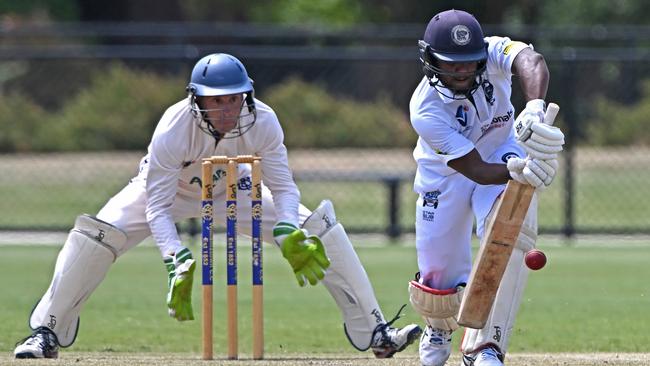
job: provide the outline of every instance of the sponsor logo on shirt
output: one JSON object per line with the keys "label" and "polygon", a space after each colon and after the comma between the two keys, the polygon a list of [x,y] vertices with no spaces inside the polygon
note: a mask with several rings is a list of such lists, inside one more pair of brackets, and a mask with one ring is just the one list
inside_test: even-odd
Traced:
{"label": "sponsor logo on shirt", "polygon": [[[216,183],[226,175],[226,171],[221,169],[216,169],[213,174],[213,188],[216,184]],[[195,176],[191,178],[189,183],[190,185],[194,184],[198,184],[200,188],[201,186],[202,188],[202,181],[200,177],[196,176]]]}
{"label": "sponsor logo on shirt", "polygon": [[486,133],[492,129],[497,128],[501,128],[503,127],[512,119],[514,112],[512,109],[508,110],[506,114],[494,117],[489,125],[481,126],[482,134]]}
{"label": "sponsor logo on shirt", "polygon": [[433,222],[434,220],[435,212],[431,211],[423,210],[423,215],[422,219],[425,221],[428,221]]}
{"label": "sponsor logo on shirt", "polygon": [[522,43],[524,42],[515,41],[511,41],[507,43],[502,52],[504,55],[508,55],[511,50],[513,46],[518,45],[524,45],[524,46],[526,45]]}

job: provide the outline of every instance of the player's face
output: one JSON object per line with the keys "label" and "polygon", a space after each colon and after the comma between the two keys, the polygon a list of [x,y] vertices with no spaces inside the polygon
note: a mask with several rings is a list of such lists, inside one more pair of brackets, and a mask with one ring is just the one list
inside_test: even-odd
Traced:
{"label": "player's face", "polygon": [[439,68],[444,72],[440,74],[440,79],[447,88],[453,91],[462,92],[470,89],[474,82],[475,76],[478,66],[478,62],[451,62],[439,61]]}
{"label": "player's face", "polygon": [[212,127],[222,134],[233,130],[237,125],[242,107],[243,103],[243,94],[232,94],[234,95],[216,96],[203,96],[197,97],[197,101],[204,113],[204,118],[212,124]]}

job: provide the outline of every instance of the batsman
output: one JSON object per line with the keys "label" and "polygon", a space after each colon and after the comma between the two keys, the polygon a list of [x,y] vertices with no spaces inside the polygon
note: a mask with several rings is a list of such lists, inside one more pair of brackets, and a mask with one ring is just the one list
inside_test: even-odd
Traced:
{"label": "batsman", "polygon": [[[256,155],[262,158],[263,239],[273,239],[288,262],[300,285],[323,283],[334,299],[342,314],[345,333],[352,345],[359,350],[372,349],[377,358],[387,358],[404,349],[419,336],[421,329],[415,323],[400,329],[392,326],[393,320],[386,320],[381,311],[366,273],[342,225],[338,222],[331,201],[325,200],[312,212],[300,203],[300,194],[289,168],[283,130],[274,111],[254,96],[253,84],[243,64],[231,55],[219,53],[205,56],[195,64],[186,90],[187,96],[167,109],[158,123],[137,175],[94,216],[82,215],[78,217],[58,257],[50,286],[32,311],[29,322],[33,332],[16,346],[14,353],[17,358],[57,358],[59,347],[72,346],[78,332],[81,311],[88,298],[104,278],[114,261],[151,235],[161,253],[167,276],[160,279],[167,282],[166,312],[177,321],[193,320],[192,287],[196,263],[192,253],[181,241],[175,222],[201,215],[201,163],[203,158],[214,156]],[[237,180],[241,198],[239,220],[242,234],[250,235],[251,219],[250,205],[251,187],[250,166],[240,165]],[[225,202],[226,171],[217,169],[213,175],[213,194],[216,202]],[[215,205],[214,222],[225,223],[225,205]]]}
{"label": "batsman", "polygon": [[[413,155],[418,165],[413,188],[419,196],[416,205],[416,245],[419,274],[408,284],[411,304],[424,318],[427,326],[420,339],[419,352],[421,363],[427,366],[443,366],[450,356],[452,333],[459,328],[456,318],[472,268],[471,244],[473,225],[476,219],[477,235],[482,237],[509,180],[532,186],[537,193],[552,183],[558,168],[557,155],[563,149],[564,135],[558,128],[544,123],[549,72],[543,57],[530,45],[499,36],[485,37],[479,23],[473,15],[459,10],[448,10],[435,15],[428,24],[419,47],[424,76],[412,95],[409,108],[412,126],[419,136]],[[523,223],[500,283],[491,311],[483,329],[467,328],[461,342],[462,366],[502,366],[527,278],[523,255],[535,247],[537,236],[537,194],[533,193],[528,211],[522,213]],[[518,115],[511,101],[513,75],[517,80],[527,104]]]}

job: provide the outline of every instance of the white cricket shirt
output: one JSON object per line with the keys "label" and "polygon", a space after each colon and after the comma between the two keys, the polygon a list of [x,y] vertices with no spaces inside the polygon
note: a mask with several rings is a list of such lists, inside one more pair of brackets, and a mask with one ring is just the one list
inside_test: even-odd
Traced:
{"label": "white cricket shirt", "polygon": [[[199,128],[199,121],[191,112],[188,98],[168,108],[157,125],[148,149],[148,154],[142,159],[139,174],[134,180],[146,184],[147,200],[146,215],[153,237],[158,245],[181,244],[170,209],[177,196],[185,200],[196,200],[197,208],[200,207],[201,181],[201,159],[217,155],[235,156],[240,155],[256,155],[262,157],[262,180],[272,193],[278,221],[284,221],[298,225],[298,210],[300,199],[300,193],[294,181],[289,167],[283,132],[275,112],[268,106],[256,99],[257,119],[254,125],[240,137],[223,139],[215,145],[215,139]],[[225,190],[225,166],[214,172],[214,197]],[[239,167],[247,170],[247,165],[243,165]],[[242,126],[248,122],[243,119]]]}
{"label": "white cricket shirt", "polygon": [[[515,117],[515,111],[511,101],[511,67],[514,59],[521,50],[529,46],[521,42],[513,41],[506,37],[485,37],[488,44],[488,54],[487,67],[483,77],[489,84],[485,82],[473,94],[474,105],[469,99],[455,100],[445,97],[429,84],[428,78],[424,77],[414,92],[409,105],[411,124],[419,136],[413,155],[417,163],[417,169],[413,189],[420,194],[433,190],[435,184],[440,178],[458,172],[447,166],[448,161],[464,156],[475,148],[485,160],[501,145],[514,136],[513,124]],[[444,90],[447,95],[452,95],[452,91]]]}

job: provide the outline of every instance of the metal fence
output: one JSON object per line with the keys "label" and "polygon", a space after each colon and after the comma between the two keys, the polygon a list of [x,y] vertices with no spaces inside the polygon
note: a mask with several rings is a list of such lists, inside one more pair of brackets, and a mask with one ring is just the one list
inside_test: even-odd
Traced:
{"label": "metal fence", "polygon": [[[246,24],[106,23],[23,25],[0,23],[0,98],[16,91],[27,95],[43,106],[43,123],[88,82],[88,70],[103,69],[116,59],[135,69],[184,79],[198,56],[213,52],[229,52],[243,59],[255,81],[257,95],[263,97],[269,88],[297,76],[308,82],[323,85],[332,95],[362,101],[372,101],[380,96],[387,97],[406,114],[411,93],[421,76],[415,43],[425,29],[423,24],[367,25],[341,30]],[[511,28],[486,25],[486,34],[498,34],[533,43],[546,58],[552,77],[548,98],[562,106],[560,123],[568,138],[558,182],[542,196],[540,210],[540,232],[570,235],[578,233],[650,233],[650,193],[646,190],[650,165],[650,148],[639,143],[614,146],[590,146],[586,137],[591,128],[616,129],[617,115],[611,116],[612,125],[601,126],[589,122],[595,117],[598,97],[632,107],[644,98],[643,81],[650,76],[649,27],[601,27]],[[67,230],[79,212],[95,212],[135,174],[142,151],[113,152],[0,155],[0,230]],[[290,159],[306,205],[313,208],[321,198],[331,198],[350,232],[382,232],[394,238],[413,229],[415,197],[410,188],[415,167],[408,148],[358,150],[352,146],[344,149],[318,151],[290,149]],[[514,105],[519,108],[523,103],[515,85]],[[3,124],[0,134],[10,134],[10,128]],[[193,224],[181,223],[190,231]],[[179,84],[179,100],[184,92]]]}

